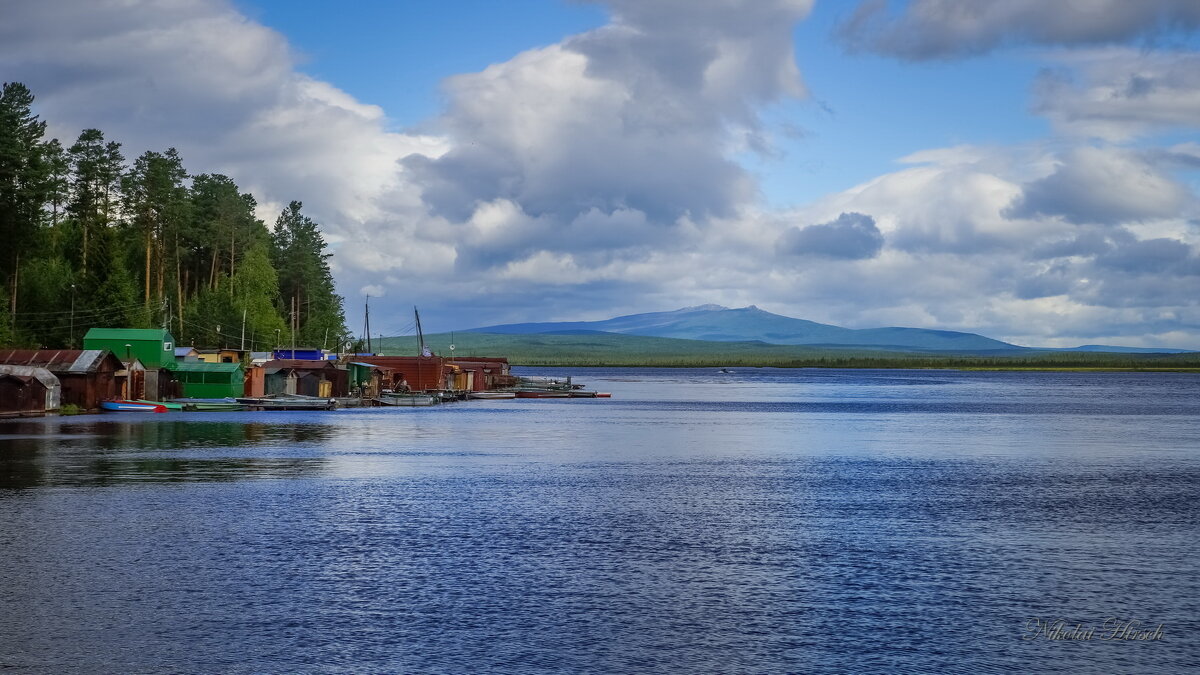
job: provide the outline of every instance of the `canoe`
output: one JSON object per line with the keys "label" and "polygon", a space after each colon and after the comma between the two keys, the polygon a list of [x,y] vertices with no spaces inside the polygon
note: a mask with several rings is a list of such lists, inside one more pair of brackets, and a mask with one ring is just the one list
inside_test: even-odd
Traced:
{"label": "canoe", "polygon": [[492,399],[511,399],[516,397],[516,393],[510,391],[506,392],[496,391],[481,391],[479,392],[471,392],[469,395],[470,398],[475,399],[491,400]]}
{"label": "canoe", "polygon": [[102,401],[100,404],[101,409],[108,412],[148,412],[163,413],[167,412],[167,408],[163,405],[143,403],[134,401],[116,400],[111,401]]}
{"label": "canoe", "polygon": [[165,407],[168,411],[173,410],[183,410],[185,406],[181,403],[157,401],[142,399],[135,399],[130,402],[152,405],[159,405]]}
{"label": "canoe", "polygon": [[436,405],[439,401],[438,397],[432,394],[391,394],[389,395],[381,396],[375,399],[378,403],[384,406],[411,407],[420,407]]}

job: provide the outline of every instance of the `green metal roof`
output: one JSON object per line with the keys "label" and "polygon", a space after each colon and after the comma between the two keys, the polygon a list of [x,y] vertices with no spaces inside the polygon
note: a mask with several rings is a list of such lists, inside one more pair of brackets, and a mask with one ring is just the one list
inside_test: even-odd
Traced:
{"label": "green metal roof", "polygon": [[174,370],[185,372],[234,372],[242,369],[242,363],[211,363],[201,362],[182,361],[176,363]]}
{"label": "green metal roof", "polygon": [[167,331],[160,329],[137,329],[115,328],[92,328],[85,334],[84,339],[119,340],[169,341],[175,343],[174,337]]}

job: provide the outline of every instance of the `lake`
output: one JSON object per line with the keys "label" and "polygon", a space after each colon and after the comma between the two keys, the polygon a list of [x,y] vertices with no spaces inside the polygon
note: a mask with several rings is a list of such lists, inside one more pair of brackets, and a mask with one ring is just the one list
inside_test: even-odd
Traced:
{"label": "lake", "polygon": [[1057,373],[780,369],[523,369],[520,374],[566,374],[614,398],[470,401],[429,408],[303,412],[120,414],[0,421],[0,667],[32,672],[915,672],[1194,672],[1200,653],[1200,375],[1166,373]]}

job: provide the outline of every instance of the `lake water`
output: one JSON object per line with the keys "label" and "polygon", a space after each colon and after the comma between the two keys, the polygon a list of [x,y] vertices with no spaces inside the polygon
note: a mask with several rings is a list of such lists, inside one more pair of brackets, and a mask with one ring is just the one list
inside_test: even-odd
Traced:
{"label": "lake water", "polygon": [[[1195,672],[1200,656],[1200,375],[808,370],[520,369],[529,374],[570,374],[613,399],[471,401],[425,409],[91,416],[0,422],[0,667],[33,672],[977,672]],[[1113,619],[1162,636],[1153,640],[1109,639]],[[1092,639],[1052,640],[1079,625]],[[1038,631],[1034,619],[1061,626]]]}

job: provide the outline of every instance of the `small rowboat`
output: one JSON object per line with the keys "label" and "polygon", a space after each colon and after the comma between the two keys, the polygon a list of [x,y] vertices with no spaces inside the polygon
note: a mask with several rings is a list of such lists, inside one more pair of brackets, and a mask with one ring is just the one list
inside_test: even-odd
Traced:
{"label": "small rowboat", "polygon": [[473,399],[482,399],[486,400],[497,399],[511,399],[516,397],[516,393],[510,391],[506,392],[498,391],[481,391],[479,392],[470,392],[469,397]]}
{"label": "small rowboat", "polygon": [[161,404],[143,403],[134,401],[118,400],[102,401],[100,404],[101,409],[107,412],[146,412],[163,413],[167,412],[167,408]]}
{"label": "small rowboat", "polygon": [[516,393],[516,398],[568,398],[572,395],[567,391],[541,390],[518,390]]}
{"label": "small rowboat", "polygon": [[184,409],[184,405],[180,403],[157,401],[142,399],[135,399],[130,402],[152,405],[159,405],[164,407],[169,411],[173,410],[180,411]]}
{"label": "small rowboat", "polygon": [[413,407],[420,407],[436,405],[439,401],[439,397],[432,394],[426,394],[416,393],[414,394],[392,394],[381,396],[375,399],[380,404],[384,406]]}

